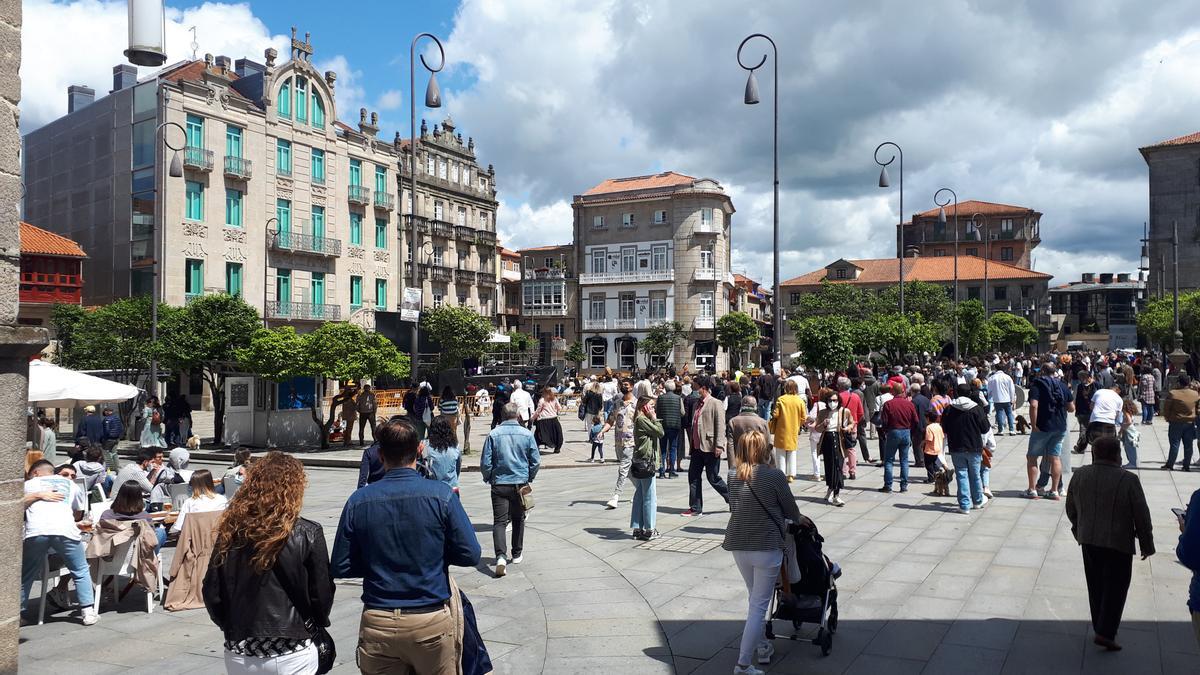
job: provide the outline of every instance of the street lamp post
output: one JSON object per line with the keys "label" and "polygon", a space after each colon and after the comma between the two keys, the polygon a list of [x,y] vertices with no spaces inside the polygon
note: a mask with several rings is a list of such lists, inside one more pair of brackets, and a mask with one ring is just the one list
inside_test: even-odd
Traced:
{"label": "street lamp post", "polygon": [[781,343],[783,334],[781,312],[779,232],[779,186],[778,153],[779,104],[778,89],[778,53],[776,45],[770,37],[761,33],[754,33],[745,38],[738,47],[737,56],[738,65],[749,72],[744,93],[744,103],[750,105],[759,103],[758,86],[754,72],[766,62],[767,57],[765,53],[757,64],[748,67],[742,60],[742,50],[749,41],[757,37],[763,38],[771,45],[773,60],[773,71],[774,86],[773,99],[773,279],[773,291],[774,297],[772,322],[774,335],[772,346],[774,356],[773,360],[782,363],[782,352]]}
{"label": "street lamp post", "polygon": [[959,314],[958,310],[959,300],[959,285],[958,268],[959,246],[959,232],[957,208],[958,204],[956,192],[950,188],[944,187],[936,191],[934,195],[934,202],[939,206],[938,219],[939,224],[945,225],[947,221],[944,207],[952,202],[948,197],[945,202],[940,201],[939,195],[947,191],[953,200],[954,256],[953,266],[954,324],[953,347],[955,360],[959,358]]}
{"label": "street lamp post", "polygon": [[[158,307],[161,295],[160,284],[160,260],[162,248],[162,239],[159,235],[161,228],[157,225],[164,210],[160,202],[159,180],[156,176],[154,191],[154,206],[156,215],[151,234],[151,243],[154,249],[152,268],[151,344],[150,380],[149,385],[152,397],[157,395],[158,366],[157,351],[158,321]],[[186,145],[186,130],[177,122],[164,121],[156,127],[155,136],[173,152],[167,175],[176,178],[183,176],[182,158],[180,153]],[[170,126],[179,129],[184,135],[184,143],[177,147],[171,145],[163,129]]]}
{"label": "street lamp post", "polygon": [[990,237],[987,230],[987,224],[983,214],[977,212],[971,215],[971,222],[975,225],[975,229],[983,239],[985,245],[984,250],[984,277],[983,290],[985,313],[985,318],[990,316],[989,273],[990,249]]}
{"label": "street lamp post", "polygon": [[[437,37],[424,31],[413,38],[410,48],[410,187],[409,211],[411,234],[410,250],[413,254],[409,274],[412,285],[423,297],[417,253],[419,247],[417,225],[415,218],[417,153],[418,139],[416,132],[415,66],[417,42],[423,37],[427,37],[437,46],[440,58],[437,67],[431,67],[422,53],[420,59],[423,66],[430,74],[425,95],[425,107],[430,108],[441,108],[440,90],[436,80],[436,73],[441,71],[445,64],[444,49]],[[410,378],[413,383],[418,381],[419,350],[418,341],[419,315],[411,328],[411,347]]]}
{"label": "street lamp post", "polygon": [[[905,252],[905,235],[903,227],[903,152],[899,145],[890,141],[882,142],[875,150],[874,159],[881,168],[878,184],[880,188],[886,188],[890,186],[890,178],[886,167],[899,158],[899,226],[899,309],[902,317],[905,313],[905,290],[904,286],[905,280],[904,264]],[[886,146],[892,146],[896,151],[892,157],[885,161],[879,161],[879,151]]]}
{"label": "street lamp post", "polygon": [[1182,349],[1183,335],[1180,327],[1179,298],[1178,254],[1179,242],[1177,222],[1173,220],[1172,224],[1173,292],[1173,339],[1174,347],[1168,358],[1173,366],[1173,382],[1177,382],[1184,366],[1188,359],[1188,354]]}
{"label": "street lamp post", "polygon": [[263,281],[264,281],[263,290],[263,327],[268,329],[268,293],[267,289],[268,283],[268,271],[269,265],[266,264],[266,257],[269,253],[271,244],[271,238],[273,234],[270,228],[272,222],[278,223],[278,217],[270,217],[264,225],[267,237],[267,246],[264,252]]}

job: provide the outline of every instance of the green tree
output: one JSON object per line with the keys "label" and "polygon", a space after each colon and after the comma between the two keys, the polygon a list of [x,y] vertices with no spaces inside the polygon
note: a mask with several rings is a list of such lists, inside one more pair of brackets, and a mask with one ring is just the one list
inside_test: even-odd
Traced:
{"label": "green tree", "polygon": [[[1173,300],[1170,296],[1150,301],[1144,309],[1138,313],[1137,324],[1139,333],[1153,344],[1170,349],[1174,339],[1174,319]],[[1180,294],[1179,305],[1180,329],[1183,334],[1183,349],[1190,352],[1200,348],[1200,290]]]}
{"label": "green tree", "polygon": [[580,367],[586,356],[582,343],[579,341],[574,341],[567,350],[564,356],[567,362],[575,363],[577,368]]}
{"label": "green tree", "polygon": [[481,358],[486,352],[494,331],[493,326],[489,320],[468,308],[447,305],[424,313],[421,319],[421,326],[438,344],[440,348],[438,365],[439,369],[462,367],[462,362],[467,359]]}
{"label": "green tree", "polygon": [[991,349],[994,345],[997,337],[993,326],[988,320],[982,302],[974,299],[959,302],[958,312],[959,322],[959,348],[962,354],[977,354]]}
{"label": "green tree", "polygon": [[744,312],[729,312],[718,320],[716,324],[716,338],[718,345],[726,349],[731,355],[735,355],[739,368],[742,362],[742,352],[759,340],[760,336],[759,328],[750,315]]}
{"label": "green tree", "polygon": [[829,370],[845,368],[852,359],[854,352],[854,343],[851,335],[853,322],[842,316],[831,314],[826,315],[795,317],[789,320],[789,324],[795,336],[797,347],[803,354],[802,361],[809,366]]}
{"label": "green tree", "polygon": [[844,283],[834,283],[823,279],[820,290],[802,295],[798,307],[793,313],[798,316],[808,317],[835,314],[851,320],[868,318],[876,309],[876,296],[872,293],[856,286]]}
{"label": "green tree", "polygon": [[918,314],[901,316],[897,312],[877,316],[868,321],[861,322],[857,330],[866,335],[866,339],[870,345],[870,350],[855,350],[859,353],[877,350],[885,354],[890,363],[901,363],[907,354],[919,354],[923,352],[936,352],[940,346],[943,329],[940,324],[925,320]]}
{"label": "green tree", "polygon": [[[118,299],[110,304],[90,310],[79,308],[70,309],[60,306],[52,313],[52,322],[56,330],[62,330],[66,340],[60,342],[57,362],[64,367],[75,369],[110,370],[121,381],[138,384],[146,377],[156,348],[151,339],[151,300],[146,296]],[[162,349],[160,340],[158,350],[161,372],[169,372],[173,366],[172,354]],[[159,304],[159,325],[166,324],[179,309]]]}
{"label": "green tree", "polygon": [[665,358],[675,347],[679,342],[687,337],[687,332],[679,321],[666,321],[650,328],[644,338],[638,342],[638,350],[647,356],[647,366],[649,366],[652,357],[657,356]]}
{"label": "green tree", "polygon": [[210,389],[214,415],[214,439],[219,442],[223,437],[225,402],[225,377],[235,366],[235,351],[248,347],[251,338],[261,326],[261,320],[256,310],[239,297],[223,294],[201,296],[160,320],[159,341],[162,352],[171,355],[171,363],[176,369],[190,372],[198,370]]}
{"label": "green tree", "polygon": [[317,406],[324,396],[324,384],[327,379],[349,382],[368,377],[385,376],[401,378],[409,376],[410,366],[408,357],[397,350],[394,344],[378,333],[367,333],[357,326],[343,322],[329,322],[309,334],[299,335],[289,326],[272,329],[259,329],[251,338],[248,347],[237,350],[236,355],[243,368],[277,382],[297,377],[313,377],[318,383],[318,393],[309,406],[314,424],[318,427],[322,449],[328,446],[328,433],[343,399],[335,396],[323,421]]}
{"label": "green tree", "polygon": [[[953,306],[944,286],[920,281],[905,282],[905,314],[911,316],[920,316],[923,321],[944,325],[953,321]],[[899,284],[882,290],[876,298],[874,311],[881,313],[898,312],[899,302]]]}
{"label": "green tree", "polygon": [[1005,312],[999,312],[990,316],[991,331],[995,339],[994,346],[1010,350],[1021,350],[1026,346],[1036,342],[1038,338],[1038,331],[1027,319]]}
{"label": "green tree", "polygon": [[536,349],[538,345],[538,340],[534,335],[516,330],[510,330],[507,334],[510,339],[509,347],[511,351],[522,352],[526,352],[532,349]]}

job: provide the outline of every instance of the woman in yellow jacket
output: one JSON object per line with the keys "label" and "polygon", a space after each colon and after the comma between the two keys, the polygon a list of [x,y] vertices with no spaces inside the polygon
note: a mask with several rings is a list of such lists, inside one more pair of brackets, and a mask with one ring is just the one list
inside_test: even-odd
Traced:
{"label": "woman in yellow jacket", "polygon": [[807,411],[804,399],[798,396],[798,387],[794,381],[788,379],[784,384],[784,394],[776,399],[769,422],[769,426],[774,444],[775,464],[777,468],[784,472],[790,484],[797,475],[797,462],[796,457],[799,435],[807,420]]}

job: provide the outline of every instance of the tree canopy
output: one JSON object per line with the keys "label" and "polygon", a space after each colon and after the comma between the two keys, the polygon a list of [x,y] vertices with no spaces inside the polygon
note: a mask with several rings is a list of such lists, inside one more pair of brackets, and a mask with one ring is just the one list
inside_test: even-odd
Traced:
{"label": "tree canopy", "polygon": [[687,337],[687,332],[679,321],[666,321],[650,328],[644,338],[638,342],[638,350],[649,358],[654,356],[665,357],[672,351],[679,342]]}
{"label": "tree canopy", "polygon": [[421,327],[440,347],[438,368],[460,368],[464,360],[481,358],[487,351],[494,329],[490,321],[476,312],[466,307],[444,305],[446,306],[424,312],[421,318]]}
{"label": "tree canopy", "polygon": [[718,345],[727,350],[731,355],[737,354],[737,362],[741,362],[742,352],[759,340],[760,334],[758,326],[749,314],[740,311],[726,313],[716,322],[716,338]]}
{"label": "tree canopy", "polygon": [[[1170,296],[1150,301],[1137,317],[1138,332],[1153,344],[1170,348],[1174,339],[1174,321],[1173,300]],[[1180,329],[1183,334],[1182,348],[1187,351],[1194,351],[1200,348],[1200,291],[1181,293],[1179,300]]]}

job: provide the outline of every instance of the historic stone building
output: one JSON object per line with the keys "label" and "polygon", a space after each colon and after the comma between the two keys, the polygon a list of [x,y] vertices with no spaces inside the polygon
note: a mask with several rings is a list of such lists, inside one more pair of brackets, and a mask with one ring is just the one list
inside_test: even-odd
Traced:
{"label": "historic stone building", "polygon": [[[407,213],[410,143],[381,137],[377,115],[361,108],[354,126],[338,120],[336,73],[316,71],[308,34],[300,41],[293,31],[290,59],[280,64],[275,49],[264,52],[264,64],[221,56],[176,64],[138,82],[133,66],[116,66],[111,94],[96,101],[86,88],[73,87],[68,114],[25,136],[26,214],[28,221],[78,241],[86,252],[84,302],[97,304],[152,290],[157,260],[160,298],[178,306],[203,293],[228,292],[242,296],[273,324],[291,323],[303,332],[326,320],[350,320],[372,327],[374,308],[396,310],[409,269],[409,227],[401,227],[401,212]],[[464,141],[449,119],[429,132],[423,121],[417,158],[416,225],[426,308],[447,302],[472,306],[489,317],[495,317],[495,174],[476,165],[473,140]],[[181,149],[183,177],[169,175],[173,152],[168,146]],[[404,201],[398,200],[402,167]]]}
{"label": "historic stone building", "polygon": [[718,182],[709,178],[695,178],[669,171],[658,174],[606,180],[573,199],[573,228],[579,293],[581,333],[587,358],[583,366],[591,371],[608,367],[625,372],[648,363],[638,350],[638,343],[652,326],[667,321],[678,321],[689,335],[667,358],[677,367],[726,369],[729,357],[716,348],[715,321],[728,312],[733,279],[730,267],[730,228],[734,205]]}
{"label": "historic stone building", "polygon": [[522,277],[520,284],[520,297],[521,331],[532,334],[546,344],[550,363],[565,362],[565,353],[571,344],[579,339],[579,309],[576,247],[570,244],[521,249],[518,253],[521,261]]}
{"label": "historic stone building", "polygon": [[[974,200],[967,200],[957,204],[958,238],[958,255],[973,256],[1028,269],[1033,267],[1033,249],[1041,243],[1040,230],[1041,213],[1029,208]],[[912,216],[911,222],[904,224],[905,247],[909,253],[916,252],[922,257],[951,257],[955,256],[954,204],[944,207],[946,222],[940,223],[938,207]]]}
{"label": "historic stone building", "polygon": [[1139,149],[1149,169],[1149,197],[1148,288],[1170,290],[1174,287],[1172,242],[1173,224],[1177,226],[1179,238],[1179,286],[1181,291],[1200,289],[1200,231],[1200,132],[1156,143]]}

